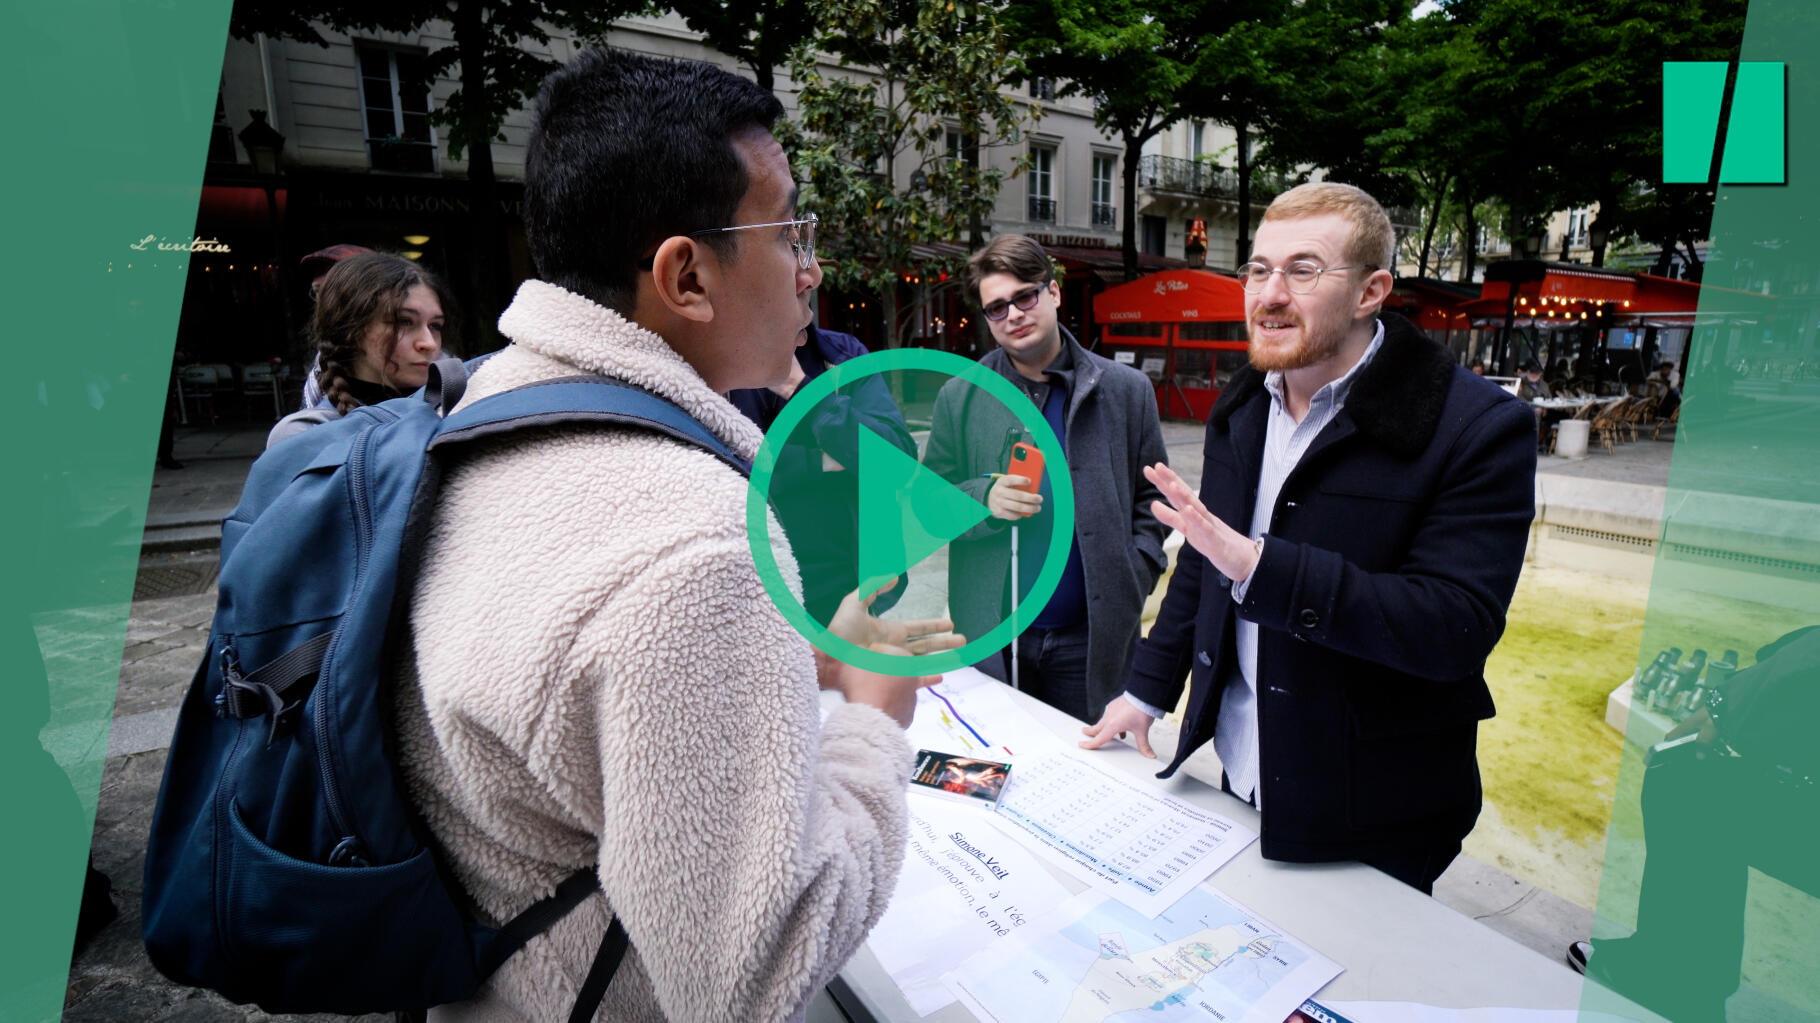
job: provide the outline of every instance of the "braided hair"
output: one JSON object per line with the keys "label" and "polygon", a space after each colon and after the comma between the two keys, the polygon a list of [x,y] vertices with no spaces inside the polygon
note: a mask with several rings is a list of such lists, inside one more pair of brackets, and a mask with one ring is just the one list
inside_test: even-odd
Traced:
{"label": "braided hair", "polygon": [[[398,310],[414,286],[428,287],[437,297],[445,316],[444,337],[454,337],[452,298],[442,280],[415,262],[389,253],[365,252],[337,262],[322,279],[309,329],[312,346],[320,360],[318,379],[323,394],[343,415],[362,404],[349,387],[363,342],[374,326],[383,326],[395,334]],[[382,383],[391,386],[386,367],[381,365]],[[383,348],[389,360],[390,342]]]}

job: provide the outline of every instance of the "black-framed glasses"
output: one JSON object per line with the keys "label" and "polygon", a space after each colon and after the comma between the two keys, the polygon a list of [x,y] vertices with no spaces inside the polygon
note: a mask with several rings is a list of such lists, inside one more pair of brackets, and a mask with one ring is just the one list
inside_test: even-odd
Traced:
{"label": "black-framed glasses", "polygon": [[[815,237],[819,221],[818,216],[812,212],[799,219],[706,229],[688,233],[685,237],[696,238],[714,234],[766,228],[784,228],[787,232],[787,238],[797,260],[800,269],[809,270],[815,262]],[[642,259],[639,269],[649,271],[654,267],[654,253]]]}
{"label": "black-framed glasses", "polygon": [[1357,264],[1335,267],[1324,267],[1312,261],[1298,260],[1279,268],[1272,268],[1258,262],[1248,262],[1238,268],[1238,274],[1246,293],[1255,294],[1262,292],[1273,274],[1282,274],[1290,292],[1298,294],[1308,294],[1314,291],[1324,273],[1360,268],[1376,271],[1379,267],[1372,264]]}
{"label": "black-framed glasses", "polygon": [[1049,286],[1047,282],[1018,291],[1008,299],[997,300],[982,307],[982,313],[987,320],[995,322],[1004,320],[1008,315],[1011,307],[1015,306],[1019,311],[1028,311],[1034,308],[1041,294]]}

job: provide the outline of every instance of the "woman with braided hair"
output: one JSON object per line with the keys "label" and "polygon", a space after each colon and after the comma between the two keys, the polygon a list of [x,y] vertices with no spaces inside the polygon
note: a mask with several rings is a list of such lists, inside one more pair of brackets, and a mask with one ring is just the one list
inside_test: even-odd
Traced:
{"label": "woman with braided hair", "polygon": [[451,301],[445,285],[434,275],[412,261],[391,254],[367,252],[337,262],[322,279],[309,332],[320,365],[318,378],[324,397],[316,406],[286,416],[268,434],[268,448],[317,424],[336,419],[360,405],[373,404],[413,392],[426,384],[429,366],[441,355]]}

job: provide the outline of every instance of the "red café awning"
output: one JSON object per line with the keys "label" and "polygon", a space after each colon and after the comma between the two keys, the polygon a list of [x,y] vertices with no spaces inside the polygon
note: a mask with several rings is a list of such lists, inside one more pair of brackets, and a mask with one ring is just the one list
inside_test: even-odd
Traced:
{"label": "red caf\u00e9 awning", "polygon": [[1476,300],[1478,292],[1477,288],[1459,283],[1412,277],[1397,279],[1382,308],[1401,314],[1421,329],[1440,330],[1464,326],[1464,321],[1455,314],[1463,303]]}
{"label": "red caf\u00e9 awning", "polygon": [[1126,322],[1179,323],[1186,322],[1242,322],[1244,318],[1244,292],[1238,281],[1206,270],[1178,269],[1158,272],[1108,289],[1093,298],[1094,321],[1103,324]]}
{"label": "red caf\u00e9 awning", "polygon": [[1549,263],[1495,263],[1489,270],[1480,297],[1457,307],[1480,325],[1502,320],[1515,287],[1514,314],[1518,319],[1543,324],[1552,310],[1558,323],[1573,324],[1582,312],[1596,317],[1604,304],[1615,325],[1689,326],[1703,301],[1710,310],[1748,310],[1761,308],[1766,296],[1640,273]]}

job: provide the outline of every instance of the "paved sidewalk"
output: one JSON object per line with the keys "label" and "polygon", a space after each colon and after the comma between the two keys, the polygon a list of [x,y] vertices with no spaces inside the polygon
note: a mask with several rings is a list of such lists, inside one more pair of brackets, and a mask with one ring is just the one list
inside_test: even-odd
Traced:
{"label": "paved sidewalk", "polygon": [[[251,461],[263,450],[264,428],[180,429],[174,450],[184,469],[156,471],[147,514],[147,544],[129,624],[95,826],[93,850],[96,865],[111,877],[121,917],[107,926],[73,964],[64,1019],[100,1023],[279,1019],[164,979],[148,963],[139,940],[139,903],[144,846],[175,713],[203,651],[214,606],[220,519],[233,508]],[[1554,959],[1569,940],[1589,933],[1592,913],[1463,855],[1437,885],[1437,899]],[[1668,443],[1639,442],[1577,462],[1544,458],[1541,473],[1655,487],[1666,484]],[[1204,426],[1176,421],[1163,427],[1171,464],[1197,487]],[[825,1004],[810,1015],[825,1018]],[[362,1017],[375,1023],[390,1017]]]}

